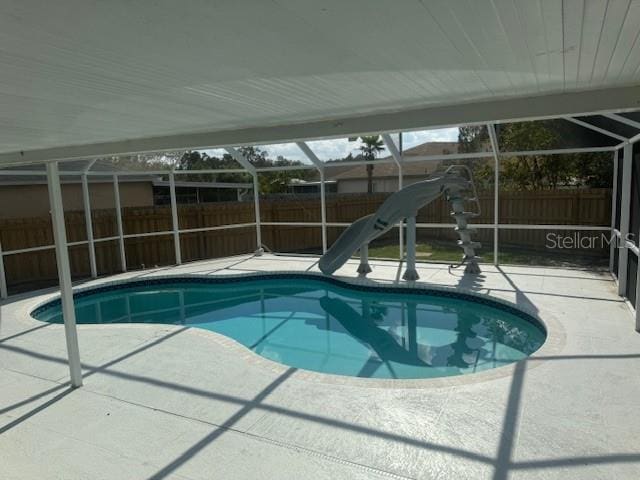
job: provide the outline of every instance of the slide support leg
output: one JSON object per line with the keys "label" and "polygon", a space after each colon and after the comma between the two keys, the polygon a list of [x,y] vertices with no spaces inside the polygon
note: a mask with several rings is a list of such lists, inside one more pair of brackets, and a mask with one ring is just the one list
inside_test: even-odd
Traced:
{"label": "slide support leg", "polygon": [[416,269],[416,216],[411,217],[407,218],[407,226],[406,239],[407,241],[406,256],[407,267],[402,279],[409,281],[414,281],[420,279]]}
{"label": "slide support leg", "polygon": [[357,271],[360,275],[364,276],[372,271],[368,261],[368,244],[363,244],[360,248],[360,264]]}

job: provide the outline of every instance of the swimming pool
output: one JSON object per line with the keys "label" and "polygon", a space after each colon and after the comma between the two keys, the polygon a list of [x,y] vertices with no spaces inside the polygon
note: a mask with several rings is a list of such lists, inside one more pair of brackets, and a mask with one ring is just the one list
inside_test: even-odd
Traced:
{"label": "swimming pool", "polygon": [[[348,284],[329,278],[298,274],[237,278],[163,278],[118,284],[77,292],[74,296],[78,324],[151,323],[186,325],[212,331],[230,337],[261,356],[294,367],[332,374],[374,378],[428,378],[466,374],[498,367],[517,361],[533,353],[545,342],[545,329],[537,320],[512,307],[482,298],[446,291],[403,288],[364,287]],[[62,324],[60,301],[56,299],[37,308],[31,314],[38,320]]]}

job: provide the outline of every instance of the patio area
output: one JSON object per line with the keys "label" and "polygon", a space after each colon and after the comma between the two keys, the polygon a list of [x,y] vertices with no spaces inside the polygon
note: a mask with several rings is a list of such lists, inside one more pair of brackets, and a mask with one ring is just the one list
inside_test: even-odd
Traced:
{"label": "patio area", "polygon": [[[120,324],[78,326],[84,387],[71,390],[63,325],[42,323],[29,317],[29,310],[56,293],[54,289],[9,297],[0,306],[0,470],[4,479],[45,478],[85,479],[114,478],[165,479],[256,478],[257,472],[264,478],[494,478],[632,479],[640,477],[639,416],[633,414],[640,394],[637,372],[640,365],[640,336],[634,334],[635,320],[610,273],[572,269],[482,265],[482,275],[463,277],[443,264],[417,264],[421,286],[450,288],[503,299],[537,315],[546,325],[550,335],[541,350],[527,360],[482,373],[423,381],[394,381],[341,377],[302,371],[265,360],[226,337],[185,326]],[[82,287],[116,280],[172,275],[240,275],[258,272],[317,272],[317,257],[261,255],[246,255],[145,271],[135,271],[82,283]],[[335,275],[353,282],[400,284],[403,266],[396,262],[371,260],[373,271],[367,281],[356,278],[357,261],[351,260]]]}

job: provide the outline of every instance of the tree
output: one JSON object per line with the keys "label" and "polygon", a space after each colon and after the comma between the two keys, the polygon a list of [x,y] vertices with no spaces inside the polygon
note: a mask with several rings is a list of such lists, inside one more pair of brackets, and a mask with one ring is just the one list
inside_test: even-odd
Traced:
{"label": "tree", "polygon": [[170,168],[176,161],[182,157],[184,151],[168,151],[164,152],[157,152],[128,155],[100,159],[111,161],[116,169],[143,171],[148,170],[165,170]]}
{"label": "tree", "polygon": [[613,177],[612,164],[610,156],[604,153],[588,153],[580,155],[574,155],[573,167],[575,170],[577,178],[580,182],[581,186],[592,188],[611,188]]}
{"label": "tree", "polygon": [[[610,187],[612,179],[611,164],[609,155],[590,153],[586,154],[540,155],[502,157],[500,163],[501,167],[500,176],[501,188],[508,190],[529,190],[552,189],[565,186]],[[556,121],[538,121],[501,124],[498,133],[501,151],[541,150],[567,147],[576,144],[584,144],[589,142],[588,133],[579,127]],[[460,152],[472,152],[484,150],[489,137],[485,127],[461,127],[459,136]],[[493,166],[491,162],[474,161],[474,165],[470,165],[477,183],[485,187],[490,186],[493,178]]]}
{"label": "tree", "polygon": [[195,170],[211,168],[208,161],[208,157],[206,153],[202,153],[198,151],[186,151],[181,158],[177,161],[176,168],[178,170]]}
{"label": "tree", "polygon": [[[236,169],[240,167],[230,154],[224,154],[221,158],[208,155],[206,152],[194,151],[187,151],[176,163],[176,170],[207,170],[230,169]],[[215,181],[221,182],[240,183],[248,182],[252,179],[248,173],[228,172],[230,173],[204,174],[195,174],[181,177],[188,180],[208,182]]]}
{"label": "tree", "polygon": [[[508,157],[503,160],[503,185],[507,188],[518,187],[522,189],[539,190],[547,187],[556,188],[561,180],[565,180],[568,173],[569,163],[558,157],[543,155],[534,155],[523,157]],[[506,125],[502,130],[500,137],[500,148],[505,151],[532,150],[545,150],[555,148],[560,143],[560,139],[556,131],[550,128],[543,122],[520,122]]]}
{"label": "tree", "polygon": [[[372,136],[366,136],[360,137],[362,143],[360,149],[365,160],[371,162],[377,157],[378,153],[384,150],[384,143],[379,135]],[[371,163],[367,163],[366,167],[367,175],[367,191],[369,194],[373,193],[373,177],[374,165]]]}
{"label": "tree", "polygon": [[242,155],[255,167],[260,168],[267,167],[271,162],[267,158],[267,153],[263,150],[258,147],[252,146],[248,146],[246,147],[240,147],[239,150]]}
{"label": "tree", "polygon": [[469,153],[482,151],[486,145],[490,142],[487,129],[485,126],[464,126],[459,128],[458,140],[460,153]]}
{"label": "tree", "polygon": [[[467,126],[459,127],[458,142],[458,153],[468,153],[483,152],[491,149],[490,142],[487,128],[482,125],[478,126]],[[472,173],[477,188],[482,189],[489,189],[493,184],[494,177],[492,165],[493,161],[485,158],[472,158],[466,159],[447,160],[442,162],[442,166],[453,165],[465,165]]]}
{"label": "tree", "polygon": [[[237,169],[241,167],[231,155],[225,153],[222,157],[209,156],[206,152],[194,151],[188,151],[178,160],[176,168],[180,170],[212,170]],[[299,170],[293,170],[266,172],[259,172],[259,186],[261,194],[285,193],[292,179],[297,178],[304,180],[310,180],[314,178],[315,170],[303,169]],[[256,168],[267,168],[277,166],[291,166],[302,165],[302,162],[279,157],[275,160],[269,159],[266,151],[254,146],[239,147],[239,152]],[[236,183],[248,183],[252,181],[250,173],[226,172],[211,174],[201,174],[187,175],[187,179],[208,182],[214,181]]]}

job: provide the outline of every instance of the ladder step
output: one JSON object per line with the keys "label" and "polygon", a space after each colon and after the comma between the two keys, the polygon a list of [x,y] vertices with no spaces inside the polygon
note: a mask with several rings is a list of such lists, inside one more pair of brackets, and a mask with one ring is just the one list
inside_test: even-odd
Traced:
{"label": "ladder step", "polygon": [[476,218],[480,216],[480,214],[476,212],[469,212],[466,211],[462,212],[451,212],[450,216],[455,217],[472,218]]}
{"label": "ladder step", "polygon": [[475,234],[477,233],[477,229],[473,228],[461,228],[457,226],[453,229],[457,232],[465,232],[471,234]]}
{"label": "ladder step", "polygon": [[483,258],[482,256],[474,255],[473,257],[467,256],[463,254],[463,260],[465,263],[474,261],[478,262],[482,260]]}
{"label": "ladder step", "polygon": [[473,241],[465,242],[461,241],[463,240],[458,240],[457,243],[458,246],[463,247],[470,247],[476,249],[481,248],[481,243]]}

